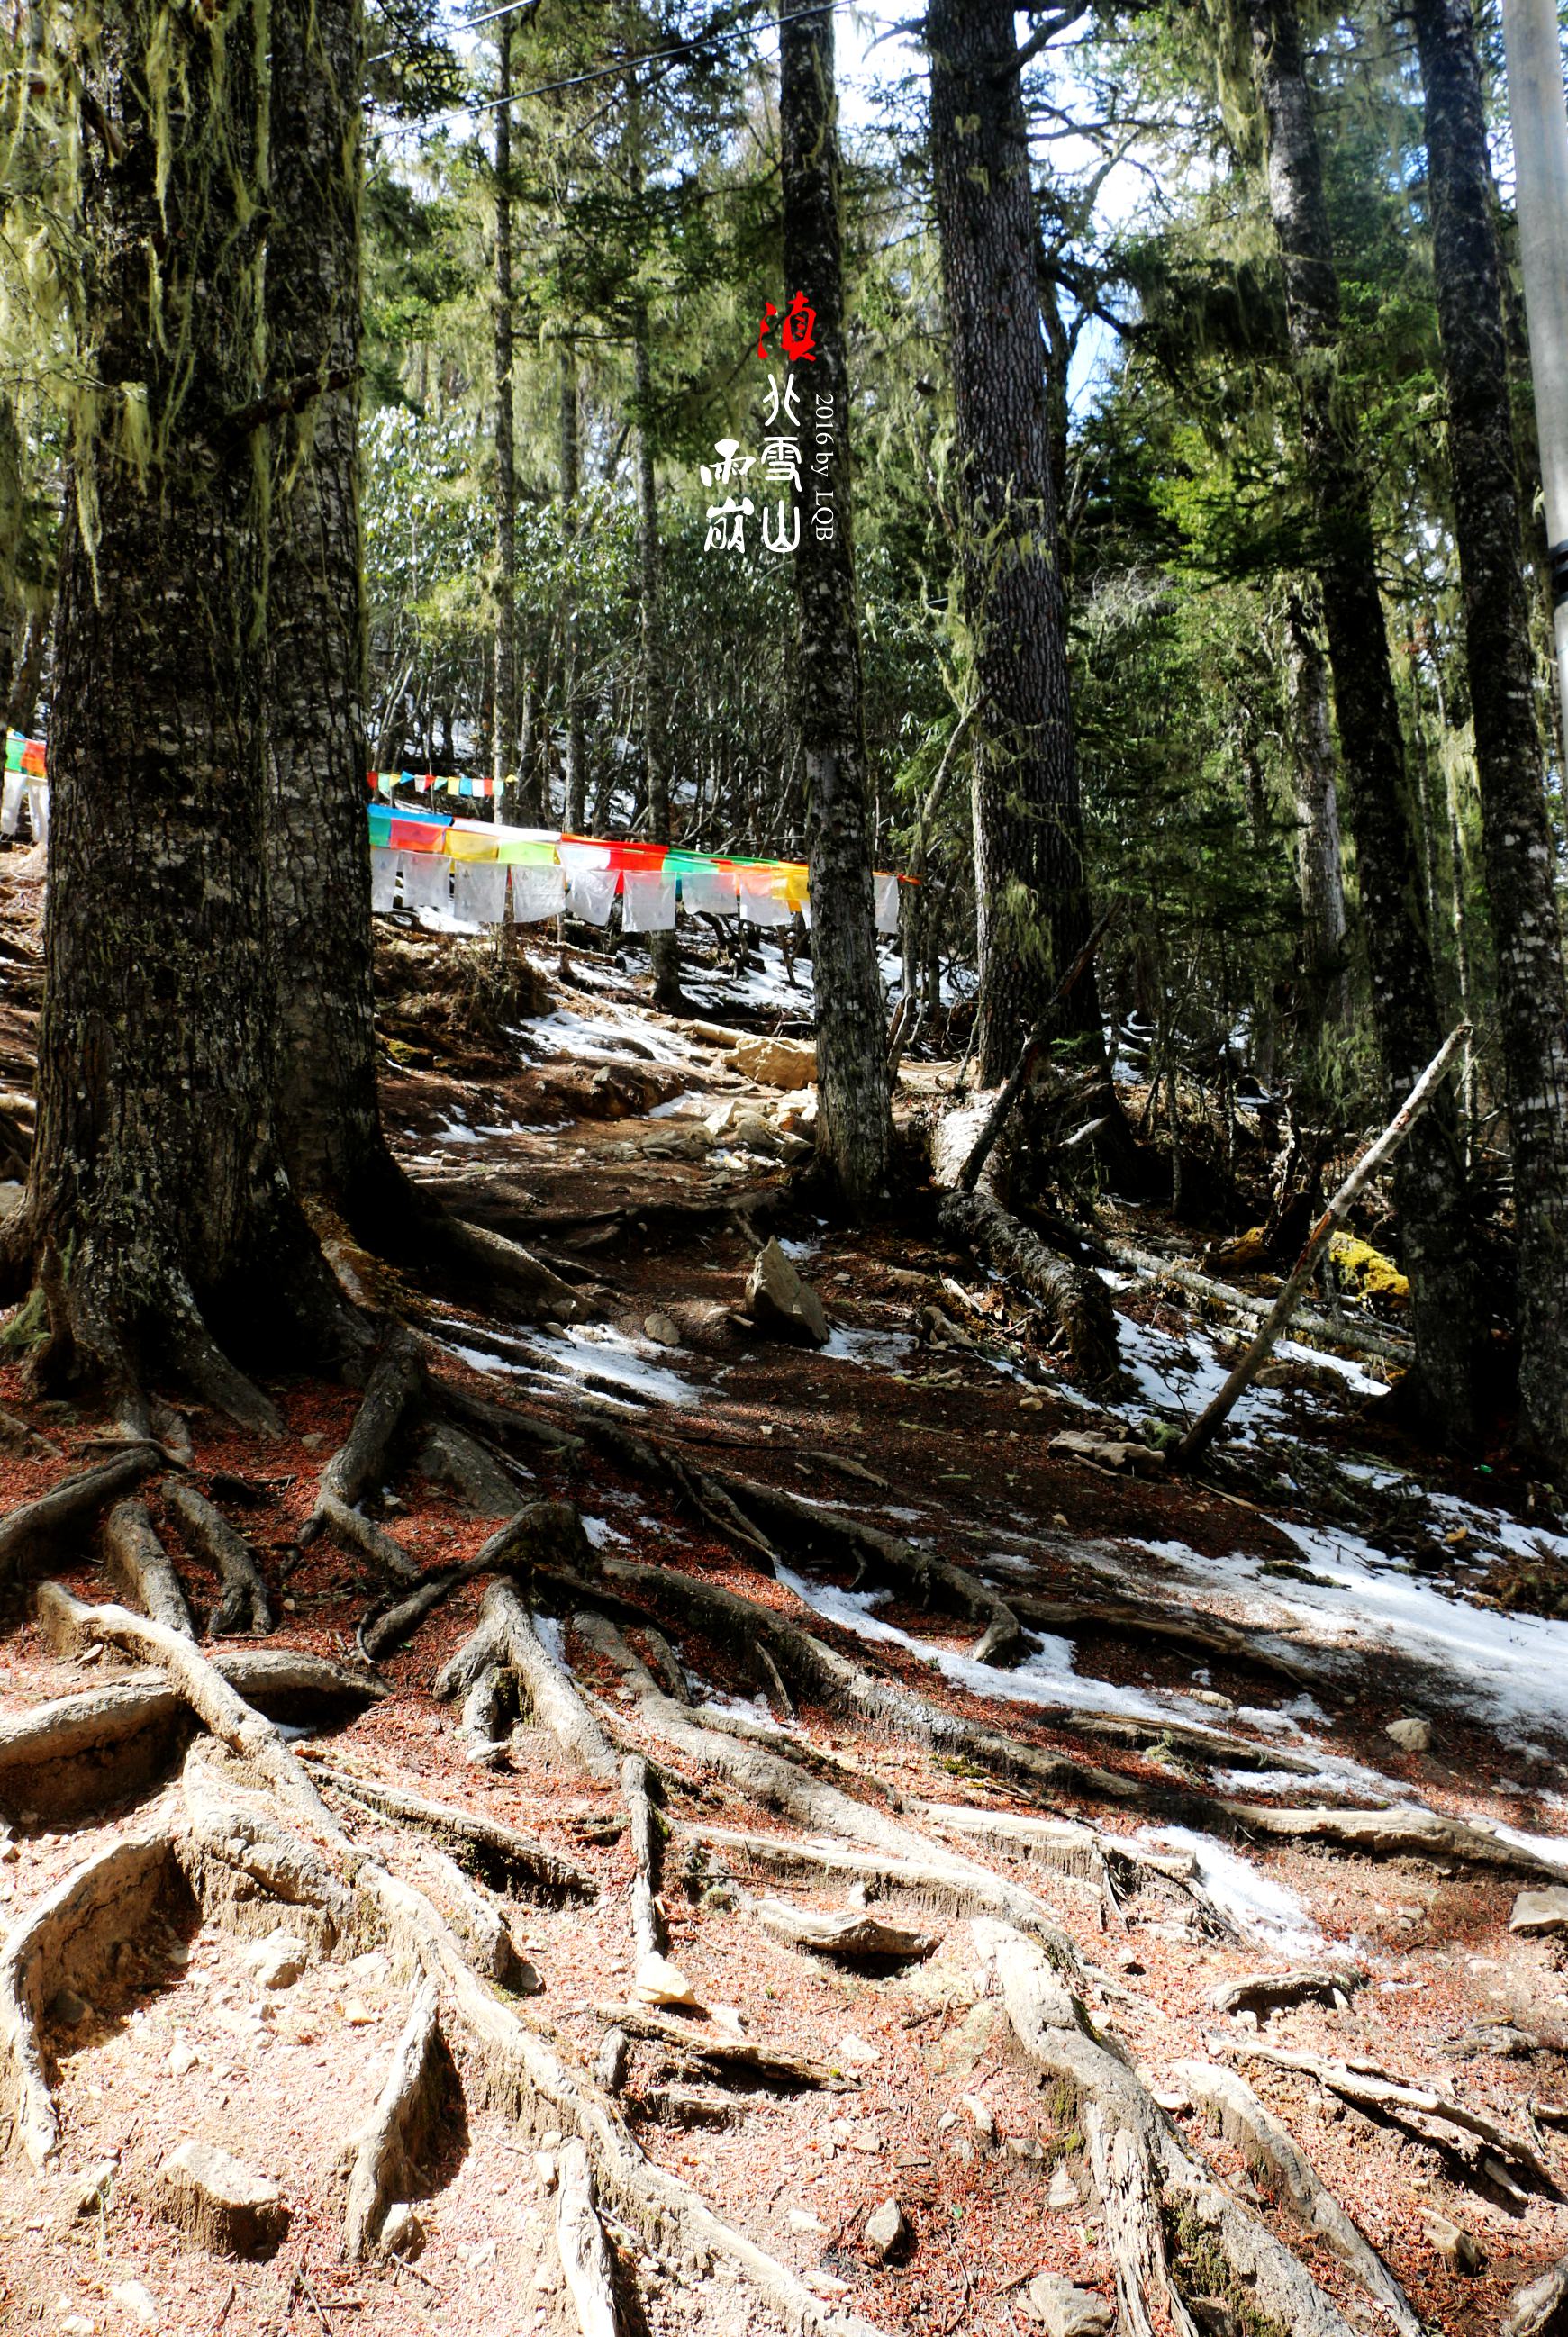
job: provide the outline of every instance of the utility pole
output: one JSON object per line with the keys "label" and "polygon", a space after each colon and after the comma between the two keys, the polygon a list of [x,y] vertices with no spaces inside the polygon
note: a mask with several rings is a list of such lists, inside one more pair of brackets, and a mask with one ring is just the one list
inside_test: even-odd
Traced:
{"label": "utility pole", "polygon": [[1555,0],[1502,0],[1509,108],[1514,152],[1515,198],[1550,561],[1553,618],[1564,738],[1568,740],[1568,119]]}

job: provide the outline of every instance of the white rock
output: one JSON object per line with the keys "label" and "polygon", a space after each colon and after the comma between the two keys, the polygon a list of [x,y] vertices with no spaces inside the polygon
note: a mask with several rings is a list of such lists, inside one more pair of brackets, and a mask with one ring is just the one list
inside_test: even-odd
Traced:
{"label": "white rock", "polygon": [[1568,1932],[1568,1889],[1560,1885],[1522,1891],[1516,1897],[1510,1919],[1510,1931],[1524,1936],[1545,1936]]}
{"label": "white rock", "polygon": [[379,2239],[380,2248],[387,2254],[411,2260],[422,2251],[425,2238],[423,2226],[414,2210],[406,2203],[397,2202],[389,2208],[384,2220]]}
{"label": "white rock", "polygon": [[270,1990],[282,1990],[293,1986],[302,1975],[309,1960],[308,1943],[281,1929],[270,1934],[248,1951],[245,1961],[253,1977],[260,1987]]}
{"label": "white rock", "polygon": [[1048,2273],[1038,2275],[1029,2285],[1028,2299],[1034,2316],[1044,2326],[1049,2337],[1109,2337],[1115,2324],[1115,2309],[1107,2300],[1081,2288],[1062,2275]]}
{"label": "white rock", "polygon": [[694,2006],[699,2002],[692,1984],[672,1961],[661,1953],[654,1952],[641,1959],[637,1966],[632,1993],[639,2002],[652,2006]]}
{"label": "white rock", "polygon": [[775,1237],[756,1255],[747,1284],[743,1309],[760,1329],[798,1342],[823,1346],[828,1338],[826,1313],[818,1293],[803,1281]]}
{"label": "white rock", "polygon": [[1047,2192],[1047,2205],[1055,2210],[1076,2209],[1081,2204],[1079,2189],[1064,2165],[1059,2160],[1053,2171]]}
{"label": "white rock", "polygon": [[787,2221],[791,2230],[803,2234],[819,2234],[825,2233],[826,2227],[819,2218],[807,2210],[797,2208],[788,2210]]}
{"label": "white rock", "polygon": [[966,2095],[962,2097],[962,2106],[969,2114],[980,2137],[989,2144],[996,2140],[997,2129],[995,2118],[988,2105],[977,2096]]}
{"label": "white rock", "polygon": [[133,2280],[113,2286],[110,2292],[111,2299],[142,2327],[153,2326],[158,2318],[158,2309],[151,2293],[142,2283]]}
{"label": "white rock", "polygon": [[883,2262],[890,2261],[906,2248],[911,2236],[910,2228],[901,2206],[896,2199],[888,2198],[881,2203],[867,2218],[864,2227],[864,2237],[867,2246]]}
{"label": "white rock", "polygon": [[201,2057],[194,2045],[183,2036],[179,2036],[171,2050],[168,2065],[171,2074],[177,2078],[184,2076],[200,2064]]}
{"label": "white rock", "polygon": [[1422,1754],[1430,1750],[1433,1741],[1433,1731],[1430,1723],[1424,1718],[1412,1716],[1397,1719],[1387,1725],[1384,1734],[1402,1750],[1415,1754]]}

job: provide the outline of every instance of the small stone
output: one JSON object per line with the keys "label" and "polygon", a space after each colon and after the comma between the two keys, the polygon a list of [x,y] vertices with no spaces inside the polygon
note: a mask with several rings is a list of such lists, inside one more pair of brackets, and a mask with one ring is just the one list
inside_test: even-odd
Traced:
{"label": "small stone", "polygon": [[797,2208],[788,2210],[787,2219],[789,2230],[806,2235],[813,2235],[824,2234],[826,2227],[819,2218],[807,2210]]}
{"label": "small stone", "polygon": [[48,2017],[54,2021],[68,2026],[78,2026],[86,2017],[89,2008],[85,2000],[71,1988],[61,1988],[50,2000],[47,2008]]}
{"label": "small stone", "polygon": [[257,1982],[264,1990],[282,1990],[293,1986],[302,1975],[309,1958],[307,1944],[296,1936],[280,1930],[270,1934],[248,1951],[245,1961]]}
{"label": "small stone", "polygon": [[1063,2163],[1059,2160],[1053,2171],[1047,2192],[1047,2205],[1055,2210],[1076,2209],[1081,2203],[1078,2186]]}
{"label": "small stone", "polygon": [[994,2144],[997,2137],[996,2120],[989,2107],[978,2096],[966,2095],[962,2097],[962,2106],[969,2114],[981,2138],[988,2144]]}
{"label": "small stone", "polygon": [[1399,1748],[1411,1754],[1423,1754],[1430,1750],[1433,1741],[1433,1731],[1429,1721],[1416,1716],[1399,1718],[1387,1725],[1384,1733]]}
{"label": "small stone", "polygon": [[1019,1397],[1017,1408],[1022,1412],[1032,1413],[1042,1413],[1044,1408],[1044,1401],[1040,1395],[1026,1393]]}
{"label": "small stone", "polygon": [[1029,2283],[1028,2297],[1034,2313],[1051,2337],[1109,2337],[1116,2321],[1115,2309],[1107,2300],[1079,2287],[1061,2274],[1046,2273],[1038,2275]]}
{"label": "small stone", "polygon": [[825,2299],[837,2298],[850,2293],[848,2283],[823,2270],[813,2268],[806,2272],[803,2276],[805,2283],[815,2294]]}
{"label": "small stone", "polygon": [[1548,1886],[1522,1892],[1516,1897],[1510,1919],[1510,1931],[1524,1936],[1544,1936],[1568,1932],[1568,1886]]}
{"label": "small stone", "polygon": [[313,1452],[321,1449],[327,1441],[322,1432],[308,1432],[302,1435],[299,1441],[304,1448]]}
{"label": "small stone", "polygon": [[177,2039],[170,2053],[168,2066],[172,2076],[177,2078],[184,2076],[200,2064],[201,2056],[195,2046],[181,2035]]}
{"label": "small stone", "polygon": [[882,2057],[879,2048],[854,2033],[848,2033],[839,2039],[837,2050],[840,2059],[870,2065],[879,2061]]}
{"label": "small stone", "polygon": [[1467,2230],[1446,2217],[1428,2213],[1422,2219],[1427,2237],[1443,2260],[1455,2271],[1470,2275],[1477,2274],[1484,2267],[1485,2259],[1478,2242]]}
{"label": "small stone", "polygon": [[895,2198],[888,2198],[880,2204],[867,2218],[864,2227],[864,2237],[867,2247],[882,2262],[893,2261],[906,2250],[911,2237],[910,2226],[899,2203]]}
{"label": "small stone", "polygon": [[158,2176],[159,2200],[165,2216],[215,2253],[248,2257],[265,2256],[274,2252],[287,2230],[290,2214],[275,2185],[253,2172],[217,2145],[193,2139],[181,2145],[164,2160]]}
{"label": "small stone", "polygon": [[554,2188],[556,2178],[556,2166],[554,2155],[550,2151],[541,2150],[534,2153],[534,2163],[535,2175],[542,2187],[547,2191]]}
{"label": "small stone", "polygon": [[389,2208],[383,2222],[379,2243],[381,2249],[387,2254],[411,2261],[422,2252],[425,2239],[424,2228],[414,2210],[406,2203],[398,2202]]}
{"label": "small stone", "polygon": [[756,1255],[747,1284],[744,1305],[746,1314],[759,1328],[783,1338],[819,1346],[826,1345],[828,1335],[826,1314],[818,1293],[802,1280],[775,1237]]}
{"label": "small stone", "polygon": [[75,2178],[68,2189],[66,2211],[68,2216],[74,2218],[96,2213],[107,2201],[116,2170],[114,2160],[104,2160],[94,2165]]}
{"label": "small stone", "polygon": [[680,1348],[683,1344],[680,1329],[669,1315],[656,1310],[645,1318],[643,1326],[646,1336],[655,1344],[669,1348]]}
{"label": "small stone", "polygon": [[62,2337],[95,2337],[96,2325],[94,2322],[80,2314],[69,2314],[57,2324]]}
{"label": "small stone", "polygon": [[158,2320],[158,2312],[153,2297],[142,2283],[133,2280],[112,2287],[110,2298],[142,2327],[152,2327]]}
{"label": "small stone", "polygon": [[642,1958],[637,1966],[632,1992],[637,2001],[652,2007],[666,2006],[691,2007],[699,2002],[692,1984],[672,1961],[661,1953],[654,1951]]}
{"label": "small stone", "polygon": [[951,2110],[943,2113],[936,2122],[936,2132],[941,2133],[950,2132],[958,2123],[957,2112]]}
{"label": "small stone", "polygon": [[374,2024],[375,2016],[358,1998],[349,1998],[343,2003],[342,2017],[347,2025],[362,2026]]}

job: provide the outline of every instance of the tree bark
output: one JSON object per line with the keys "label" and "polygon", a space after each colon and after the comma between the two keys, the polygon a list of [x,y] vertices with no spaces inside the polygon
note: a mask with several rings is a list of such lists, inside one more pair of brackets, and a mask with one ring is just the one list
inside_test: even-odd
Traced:
{"label": "tree bark", "polygon": [[259,1427],[277,1417],[216,1343],[231,1337],[262,1356],[333,1315],[324,1268],[288,1187],[273,1121],[272,989],[264,904],[263,777],[256,621],[265,584],[265,442],[232,421],[257,399],[264,179],[261,10],[238,0],[224,19],[222,49],[203,16],[114,0],[79,69],[103,130],[80,147],[83,345],[95,389],[65,511],[51,759],[54,819],[39,1061],[38,1129],[20,1241],[42,1258],[54,1333],[39,1361],[103,1377],[126,1415],[146,1420],[141,1385],[147,1364],[171,1362],[210,1399]]}
{"label": "tree bark", "polygon": [[564,826],[570,832],[582,833],[585,818],[586,757],[579,680],[576,595],[571,571],[578,529],[576,504],[581,489],[577,369],[574,351],[570,343],[561,344],[559,425],[562,533],[566,557],[562,595],[563,643],[562,679],[565,735]]}
{"label": "tree bark", "polygon": [[848,378],[844,336],[841,228],[832,14],[826,11],[780,18],[780,95],[785,266],[790,294],[800,291],[816,312],[816,359],[798,367],[803,455],[795,578],[798,611],[797,725],[804,757],[819,1094],[816,1142],[817,1173],[839,1206],[855,1218],[867,1217],[886,1192],[891,1136],[884,1006],[875,927],[871,834],[853,549]]}
{"label": "tree bark", "polygon": [[[1406,805],[1405,758],[1377,578],[1369,496],[1353,418],[1338,389],[1339,289],[1296,0],[1248,0],[1254,82],[1266,125],[1269,199],[1284,273],[1289,339],[1297,377],[1350,824],[1357,848],[1375,1022],[1389,1110],[1402,1100],[1438,1046],[1440,1029],[1430,939],[1421,916],[1416,849]],[[1418,1124],[1394,1168],[1394,1188],[1412,1297],[1419,1395],[1430,1427],[1446,1436],[1464,1436],[1472,1426],[1476,1303],[1467,1203],[1452,1107],[1446,1096]]]}
{"label": "tree bark", "polygon": [[511,152],[512,24],[504,16],[497,25],[499,97],[495,122],[495,211],[494,347],[495,407],[496,608],[494,660],[493,776],[500,786],[518,774],[515,578],[516,569],[516,492],[514,443]]}
{"label": "tree bark", "polygon": [[[667,845],[671,841],[671,760],[667,711],[667,680],[655,466],[650,413],[652,403],[652,367],[647,311],[640,305],[635,321],[634,382],[637,408],[638,534],[641,596],[641,689],[648,816],[645,832],[650,841]],[[674,931],[649,934],[655,1005],[665,1011],[679,1012],[684,1004],[681,986],[679,944]]]}
{"label": "tree bark", "polygon": [[1568,1001],[1553,884],[1554,858],[1545,807],[1504,336],[1481,78],[1470,0],[1416,0],[1415,17],[1423,77],[1438,318],[1447,392],[1448,432],[1486,876],[1497,969],[1501,1053],[1513,1145],[1518,1246],[1521,1433],[1556,1467],[1568,1462]]}
{"label": "tree bark", "polygon": [[366,1181],[388,1174],[377,1094],[366,785],[366,620],[358,485],[360,122],[363,31],[361,0],[274,0],[271,28],[270,160],[273,191],[266,260],[268,373],[273,382],[337,381],[278,424],[273,458],[268,618],[266,880],[278,984],[279,1122],[291,1178],[300,1195],[346,1203]]}
{"label": "tree bark", "polygon": [[[933,0],[926,19],[936,205],[949,329],[962,505],[961,584],[977,681],[974,804],[979,961],[977,1070],[982,1086],[999,1084],[1090,929],[1076,756],[1071,714],[1052,457],[1050,392],[1041,325],[1033,193],[1011,0]],[[1103,1060],[1093,973],[1072,994],[1065,1024]]]}
{"label": "tree bark", "polygon": [[1304,929],[1304,959],[1308,984],[1320,1024],[1342,1025],[1350,1011],[1347,963],[1347,922],[1327,664],[1319,639],[1320,609],[1311,606],[1299,588],[1291,588],[1286,604],[1286,678],[1291,725],[1290,748],[1298,829],[1297,865]]}

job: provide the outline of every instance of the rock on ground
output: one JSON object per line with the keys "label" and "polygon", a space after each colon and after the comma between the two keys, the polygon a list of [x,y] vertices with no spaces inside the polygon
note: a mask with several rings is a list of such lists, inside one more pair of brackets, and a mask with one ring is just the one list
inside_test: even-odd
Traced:
{"label": "rock on ground", "polygon": [[1553,1935],[1568,1931],[1568,1886],[1548,1886],[1521,1892],[1515,1900],[1510,1919],[1510,1931],[1524,1936]]}
{"label": "rock on ground", "polygon": [[778,1037],[750,1037],[740,1040],[732,1053],[737,1070],[760,1084],[794,1090],[815,1081],[818,1073],[815,1043]]}
{"label": "rock on ground", "polygon": [[818,1294],[802,1280],[775,1237],[755,1257],[747,1284],[744,1310],[759,1327],[776,1335],[819,1346],[826,1345],[828,1332],[825,1310]]}
{"label": "rock on ground", "polygon": [[1045,2329],[1049,2337],[1108,2337],[1115,2323],[1115,2308],[1105,2299],[1079,2287],[1062,2275],[1047,2273],[1036,2276],[1028,2286],[1027,2298],[1033,2315]]}
{"label": "rock on ground", "polygon": [[212,2252],[247,2257],[269,2254],[280,2244],[289,2225],[289,2211],[276,2185],[250,2170],[217,2145],[192,2139],[178,2146],[163,2163],[159,2175],[160,2203],[164,2215]]}

